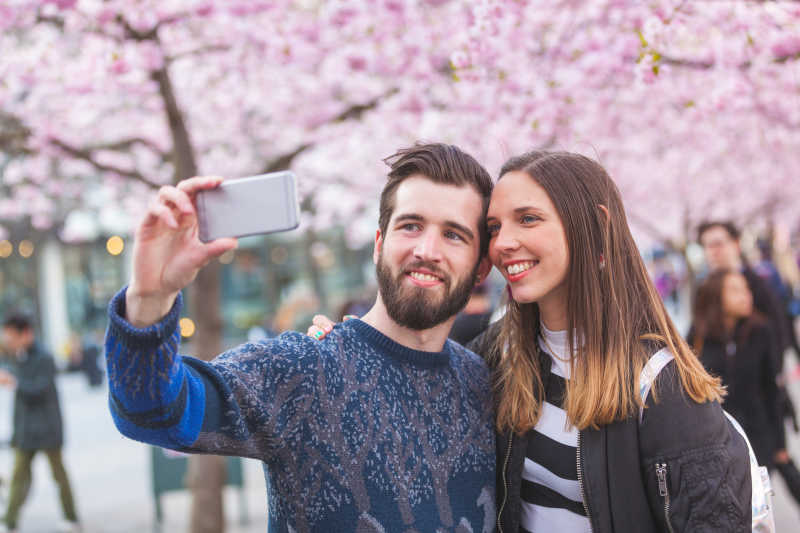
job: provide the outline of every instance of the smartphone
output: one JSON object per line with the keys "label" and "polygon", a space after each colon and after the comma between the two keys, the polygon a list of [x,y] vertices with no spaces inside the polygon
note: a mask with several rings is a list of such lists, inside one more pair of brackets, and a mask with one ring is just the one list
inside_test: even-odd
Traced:
{"label": "smartphone", "polygon": [[200,191],[196,197],[200,240],[206,242],[225,237],[241,237],[251,235],[286,231],[294,229],[299,226],[299,208],[296,195],[295,176],[290,170],[224,181],[216,188]]}

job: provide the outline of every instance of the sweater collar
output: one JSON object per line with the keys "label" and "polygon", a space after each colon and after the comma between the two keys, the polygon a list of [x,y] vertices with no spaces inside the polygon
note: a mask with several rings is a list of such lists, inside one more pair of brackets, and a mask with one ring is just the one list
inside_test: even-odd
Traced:
{"label": "sweater collar", "polygon": [[443,350],[439,352],[430,352],[413,349],[398,343],[371,326],[359,319],[351,319],[343,324],[352,328],[380,353],[385,354],[398,361],[425,368],[434,368],[448,365],[451,353],[450,340],[446,341]]}

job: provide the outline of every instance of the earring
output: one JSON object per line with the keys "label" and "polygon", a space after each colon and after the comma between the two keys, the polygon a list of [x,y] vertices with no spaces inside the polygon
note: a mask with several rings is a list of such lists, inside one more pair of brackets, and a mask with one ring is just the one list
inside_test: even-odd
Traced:
{"label": "earring", "polygon": [[600,254],[599,268],[601,269],[601,270],[605,268],[606,264],[603,254]]}

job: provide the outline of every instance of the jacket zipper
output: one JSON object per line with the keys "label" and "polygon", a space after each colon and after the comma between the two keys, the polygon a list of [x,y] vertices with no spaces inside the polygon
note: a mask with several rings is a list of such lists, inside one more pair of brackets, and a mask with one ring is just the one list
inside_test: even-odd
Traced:
{"label": "jacket zipper", "polygon": [[579,429],[578,433],[576,457],[577,475],[582,502],[589,524],[589,530],[592,531],[592,523],[587,500],[584,490],[582,478],[581,457],[581,437],[582,433]]}
{"label": "jacket zipper", "polygon": [[503,529],[501,523],[501,516],[508,497],[507,468],[510,457],[514,433],[512,429],[509,436],[507,451],[503,465],[502,472],[502,476],[504,487],[504,494],[502,502],[497,515],[497,521],[498,533],[503,533]]}
{"label": "jacket zipper", "polygon": [[673,529],[670,522],[669,513],[670,501],[667,483],[667,463],[656,463],[656,473],[658,481],[659,495],[664,498],[664,515],[667,526],[670,533],[674,533]]}

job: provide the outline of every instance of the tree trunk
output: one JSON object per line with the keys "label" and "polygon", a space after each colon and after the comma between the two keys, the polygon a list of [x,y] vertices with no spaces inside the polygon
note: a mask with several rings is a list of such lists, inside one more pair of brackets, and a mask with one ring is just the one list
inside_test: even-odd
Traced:
{"label": "tree trunk", "polygon": [[[210,455],[191,455],[189,459],[187,483],[192,493],[190,524],[190,533],[223,533],[225,523],[222,491],[226,477],[226,466],[224,458]],[[222,320],[220,314],[220,277],[221,265],[214,259],[207,266],[200,270],[196,279],[190,287],[191,316],[196,320],[196,334],[193,344],[196,358],[210,360],[222,350]],[[196,175],[198,171],[195,153],[183,114],[178,105],[166,65],[153,73],[153,78],[158,84],[173,142],[174,183]]]}

